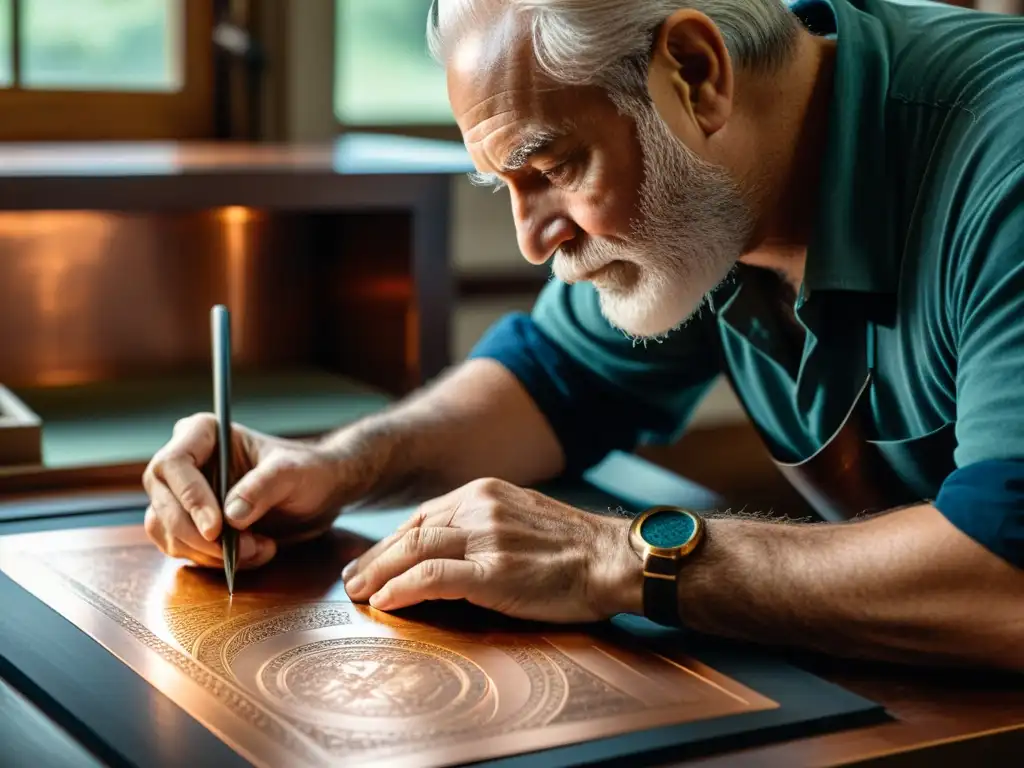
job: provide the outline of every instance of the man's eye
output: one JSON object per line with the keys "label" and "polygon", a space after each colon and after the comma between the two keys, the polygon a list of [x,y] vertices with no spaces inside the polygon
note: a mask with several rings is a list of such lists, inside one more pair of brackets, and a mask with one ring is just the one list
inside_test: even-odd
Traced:
{"label": "man's eye", "polygon": [[569,162],[564,162],[553,168],[543,171],[542,174],[549,182],[556,184],[562,184],[567,182],[571,179],[573,168]]}

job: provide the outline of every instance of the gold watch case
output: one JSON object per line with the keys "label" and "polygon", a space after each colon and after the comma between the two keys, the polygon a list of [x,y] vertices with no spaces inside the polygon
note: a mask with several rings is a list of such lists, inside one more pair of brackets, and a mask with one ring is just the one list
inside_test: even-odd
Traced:
{"label": "gold watch case", "polygon": [[[655,559],[676,561],[690,554],[700,543],[704,536],[705,530],[705,523],[701,516],[689,510],[669,505],[663,505],[649,508],[637,516],[632,522],[629,529],[629,539],[631,547],[640,559],[646,563]],[[666,548],[650,545],[641,537],[640,530],[645,520],[655,514],[666,511],[679,513],[689,516],[694,524],[694,531],[690,538],[682,545]]]}

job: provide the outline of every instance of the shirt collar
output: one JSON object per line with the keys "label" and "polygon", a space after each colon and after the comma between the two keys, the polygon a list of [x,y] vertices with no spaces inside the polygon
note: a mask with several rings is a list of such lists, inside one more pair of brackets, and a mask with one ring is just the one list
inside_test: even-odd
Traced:
{"label": "shirt collar", "polygon": [[791,8],[813,33],[837,35],[837,47],[833,89],[828,115],[827,137],[820,180],[819,208],[809,244],[803,289],[806,297],[821,289],[888,294],[896,292],[899,276],[899,254],[892,233],[892,213],[895,209],[893,185],[887,177],[885,119],[885,105],[889,81],[888,54],[885,31],[880,21],[868,12],[878,0],[798,0]]}

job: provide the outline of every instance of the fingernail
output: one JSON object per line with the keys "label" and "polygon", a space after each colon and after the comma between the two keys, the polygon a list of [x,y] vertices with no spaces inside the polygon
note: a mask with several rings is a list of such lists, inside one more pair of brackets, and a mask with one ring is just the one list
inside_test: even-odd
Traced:
{"label": "fingernail", "polygon": [[241,560],[246,561],[253,559],[257,553],[258,549],[256,541],[250,536],[243,536],[239,543],[239,556]]}
{"label": "fingernail", "polygon": [[204,507],[199,514],[199,522],[200,532],[203,537],[209,541],[213,541],[217,520],[217,514],[212,508]]}
{"label": "fingernail", "polygon": [[390,594],[387,588],[385,587],[370,597],[369,602],[372,607],[382,610],[386,610],[390,602]]}
{"label": "fingernail", "polygon": [[341,574],[342,581],[347,581],[349,576],[353,573],[356,564],[356,560],[352,560],[345,566]]}
{"label": "fingernail", "polygon": [[351,582],[346,585],[346,589],[350,594],[358,594],[365,584],[365,580],[362,575],[358,575],[353,578]]}
{"label": "fingernail", "polygon": [[250,509],[250,505],[242,499],[235,499],[230,501],[227,505],[225,512],[226,516],[237,522],[243,520],[248,516]]}

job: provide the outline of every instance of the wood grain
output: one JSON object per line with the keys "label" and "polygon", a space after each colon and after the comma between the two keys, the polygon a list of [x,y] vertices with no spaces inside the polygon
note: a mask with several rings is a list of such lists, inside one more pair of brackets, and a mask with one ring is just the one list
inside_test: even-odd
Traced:
{"label": "wood grain", "polygon": [[164,93],[7,88],[0,90],[0,109],[5,117],[0,123],[0,141],[134,140],[210,138],[213,134],[213,57],[210,39],[213,23],[212,7],[209,0],[185,0],[182,6],[185,14],[184,39],[181,53],[184,86],[176,92]]}
{"label": "wood grain", "polygon": [[804,657],[801,666],[847,689],[883,704],[895,720],[884,724],[731,754],[728,761],[716,758],[687,763],[703,766],[761,766],[772,768],[776,766],[875,765],[911,766],[959,765],[964,757],[977,761],[978,765],[1014,765],[1024,751],[1024,676],[1004,675],[973,670],[917,669],[900,666]]}

